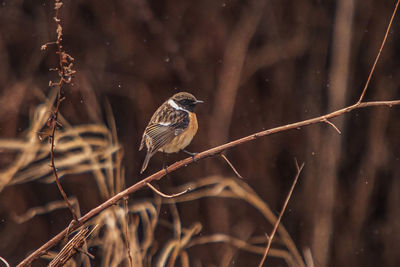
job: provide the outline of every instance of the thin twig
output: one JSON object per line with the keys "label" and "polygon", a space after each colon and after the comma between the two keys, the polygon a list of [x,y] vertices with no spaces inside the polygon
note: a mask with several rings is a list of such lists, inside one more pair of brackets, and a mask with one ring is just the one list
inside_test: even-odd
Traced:
{"label": "thin twig", "polygon": [[279,225],[282,217],[286,209],[288,203],[292,194],[299,177],[302,170],[305,164],[303,162],[299,169],[297,163],[296,163],[298,170],[297,168],[297,173],[289,192],[285,200],[284,204],[277,220],[274,225],[273,229],[268,240],[267,246],[266,248],[262,259],[258,266],[261,267],[264,263],[270,249],[271,244],[276,232]]}
{"label": "thin twig", "polygon": [[2,257],[0,257],[0,260],[7,266],[5,267],[10,267],[9,263]]}
{"label": "thin twig", "polygon": [[157,194],[165,198],[173,198],[184,194],[188,192],[189,191],[191,190],[189,189],[187,189],[181,192],[174,194],[168,195],[163,193],[156,188],[150,183],[146,183],[146,185],[150,188]]}
{"label": "thin twig", "polygon": [[164,255],[164,257],[160,255],[160,259],[164,258],[164,261],[161,261],[156,264],[156,266],[160,266],[172,267],[174,266],[180,250],[181,250],[183,241],[182,230],[182,223],[176,203],[174,203],[174,202],[169,204],[170,212],[172,218],[173,224],[173,238],[170,243],[169,241],[169,246],[165,247],[169,249],[164,249],[162,255]]}
{"label": "thin twig", "polygon": [[239,173],[233,165],[225,155],[221,153],[220,156],[224,159],[234,172],[238,178],[243,179],[244,179]]}
{"label": "thin twig", "polygon": [[125,221],[124,229],[125,241],[125,245],[127,250],[130,267],[133,267],[133,260],[131,255],[130,242],[130,238],[128,226],[129,224],[129,218],[128,201],[128,197],[127,197],[125,198],[124,199],[124,203]]}
{"label": "thin twig", "polygon": [[[192,239],[185,247],[185,249],[200,245],[214,243],[227,243],[235,247],[245,251],[263,255],[265,248],[251,243],[247,239],[246,241],[235,237],[224,234],[218,234],[206,235],[202,235],[198,237]],[[281,249],[271,249],[269,254],[274,257],[278,257],[284,259],[288,266],[298,266],[294,260],[291,254],[285,250]]]}
{"label": "thin twig", "polygon": [[325,120],[325,122],[331,126],[340,134],[341,134],[341,132],[336,125],[328,120]]}
{"label": "thin twig", "polygon": [[370,72],[366,83],[359,99],[357,103],[361,103],[363,99],[370,82],[371,78],[373,74],[377,63],[380,57],[382,51],[387,39],[393,21],[398,8],[398,6],[400,2],[400,0],[398,0],[393,11],[390,21],[387,27],[386,32],[378,53],[376,57],[373,65]]}

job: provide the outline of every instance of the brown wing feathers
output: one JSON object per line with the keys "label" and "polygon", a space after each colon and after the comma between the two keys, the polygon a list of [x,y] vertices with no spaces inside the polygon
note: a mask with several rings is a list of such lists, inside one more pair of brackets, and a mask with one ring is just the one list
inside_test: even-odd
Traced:
{"label": "brown wing feathers", "polygon": [[180,110],[176,110],[165,102],[154,114],[144,132],[139,150],[143,149],[145,145],[147,149],[147,154],[142,167],[141,173],[145,170],[150,159],[155,153],[165,145],[172,141],[175,137],[182,133],[189,125],[189,114],[185,111]]}

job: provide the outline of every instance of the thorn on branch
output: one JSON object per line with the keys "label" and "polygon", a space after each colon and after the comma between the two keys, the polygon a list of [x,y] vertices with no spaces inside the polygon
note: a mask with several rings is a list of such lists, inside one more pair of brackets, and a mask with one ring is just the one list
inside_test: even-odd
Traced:
{"label": "thorn on branch", "polygon": [[46,126],[52,129],[54,127],[62,127],[62,124],[58,121],[56,112],[51,112],[51,113],[46,123]]}
{"label": "thorn on branch", "polygon": [[[50,138],[51,134],[51,130],[49,128],[45,128],[47,129],[44,129],[44,131],[37,132],[38,138],[42,143],[46,138]],[[51,164],[48,164],[49,167],[52,167]]]}

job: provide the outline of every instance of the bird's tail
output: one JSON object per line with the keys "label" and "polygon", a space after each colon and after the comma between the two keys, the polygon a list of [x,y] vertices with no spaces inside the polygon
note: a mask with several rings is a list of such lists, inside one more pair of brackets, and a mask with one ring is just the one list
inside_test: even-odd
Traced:
{"label": "bird's tail", "polygon": [[142,174],[145,170],[147,168],[150,158],[152,157],[153,153],[147,152],[146,156],[141,169],[140,173]]}

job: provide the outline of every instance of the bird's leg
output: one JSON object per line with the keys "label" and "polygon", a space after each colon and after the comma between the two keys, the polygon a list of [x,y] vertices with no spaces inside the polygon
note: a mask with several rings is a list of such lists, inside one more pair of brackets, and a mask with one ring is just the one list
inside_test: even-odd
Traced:
{"label": "bird's leg", "polygon": [[168,167],[166,164],[167,157],[167,153],[163,152],[162,151],[163,155],[162,162],[163,162],[162,167],[164,169],[166,176],[168,173],[167,169]]}
{"label": "bird's leg", "polygon": [[194,152],[190,152],[186,150],[182,149],[181,151],[191,156],[192,156],[194,162],[198,161],[196,160],[195,157],[198,153]]}

